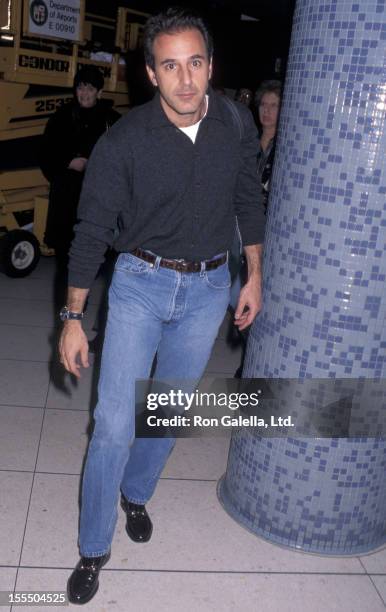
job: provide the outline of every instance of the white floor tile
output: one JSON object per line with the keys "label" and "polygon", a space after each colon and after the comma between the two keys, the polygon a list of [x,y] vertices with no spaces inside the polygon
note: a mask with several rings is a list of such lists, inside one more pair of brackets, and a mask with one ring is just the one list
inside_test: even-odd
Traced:
{"label": "white floor tile", "polygon": [[162,480],[148,506],[149,512],[154,520],[154,532],[150,543],[140,547],[129,541],[125,533],[123,512],[119,512],[119,523],[113,549],[112,563],[117,567],[132,569],[172,569],[216,571],[268,571],[283,572],[287,571],[308,572],[318,571],[325,572],[365,572],[357,559],[335,559],[303,554],[277,547],[258,538],[241,527],[224,512],[216,498],[216,484],[206,482]]}
{"label": "white floor tile", "polygon": [[32,474],[16,472],[0,472],[0,489],[1,493],[0,502],[0,565],[17,565],[19,562],[24,530],[33,475]]}
{"label": "white floor tile", "polygon": [[[318,612],[381,612],[384,608],[381,600],[368,577],[323,575],[317,576],[251,574],[182,573],[176,572],[134,572],[110,571],[109,564],[101,571],[99,590],[91,602],[83,606],[84,610],[95,612],[126,612],[130,610],[140,610],[146,612],[177,612],[185,611],[222,612],[262,611],[267,612],[299,612],[299,610]],[[63,570],[48,570],[20,569],[17,584],[17,590],[64,590],[70,572]],[[50,606],[49,610],[60,612],[63,608],[56,606]],[[23,610],[33,612],[36,608],[24,606]]]}
{"label": "white floor tile", "polygon": [[34,278],[30,276],[23,278],[11,278],[1,274],[0,281],[0,298],[11,298],[19,300],[42,300],[52,302],[53,298],[53,287],[48,283],[46,278]]}
{"label": "white floor tile", "polygon": [[0,320],[2,324],[31,326],[50,327],[54,324],[55,318],[55,314],[53,305],[51,301],[43,300],[31,300],[27,302],[23,300],[19,300],[14,298],[2,298],[0,301]]}
{"label": "white floor tile", "polygon": [[51,329],[47,328],[12,325],[0,325],[0,335],[1,339],[0,350],[0,359],[12,359],[32,361],[44,361],[48,362],[52,357],[53,348],[51,339],[52,335]]}
{"label": "white floor tile", "polygon": [[48,394],[46,407],[49,408],[80,410],[89,411],[94,408],[98,380],[97,374],[94,370],[94,357],[89,355],[90,364],[89,368],[82,369],[80,381],[66,373],[62,365],[58,363],[54,363]]}
{"label": "white floor tile", "polygon": [[[27,278],[30,279],[42,279],[47,283],[47,287],[52,285],[52,281],[55,275],[55,257],[41,257],[39,261],[38,265],[35,269]],[[19,280],[24,280],[23,278]]]}
{"label": "white floor tile", "polygon": [[360,558],[368,574],[377,573],[386,573],[386,546],[383,549],[375,553],[362,556]]}
{"label": "white floor tile", "polygon": [[88,441],[87,429],[90,423],[90,417],[88,411],[47,410],[45,414],[42,436],[40,444],[37,466],[37,471],[71,474],[80,474],[82,469],[83,459],[85,455]]}
{"label": "white floor tile", "polygon": [[[370,576],[371,579],[383,600],[386,609],[386,575],[383,576]],[[385,572],[385,567],[384,570]]]}
{"label": "white floor tile", "polygon": [[12,405],[23,406],[44,407],[47,396],[49,380],[49,369],[47,363],[32,362],[15,360],[4,360],[0,360],[0,405]]}
{"label": "white floor tile", "polygon": [[142,573],[130,574],[126,577],[116,572],[110,572],[107,567],[101,579],[100,593],[95,601],[94,609],[102,612],[105,602],[114,602],[114,610],[124,611],[128,601],[133,608],[150,612],[163,611],[178,612],[182,610],[212,612],[239,612],[243,611],[286,612],[299,612],[299,610],[318,612],[382,612],[383,605],[368,578],[364,577],[330,576],[311,576],[220,574],[164,574]]}
{"label": "white floor tile", "polygon": [[[357,559],[338,559],[303,554],[277,547],[253,536],[229,518],[219,505],[215,493],[215,483],[187,481],[161,480],[155,495],[147,506],[154,523],[154,533],[150,542],[144,545],[135,544],[126,536],[124,513],[119,509],[119,520],[113,544],[110,568],[119,569],[140,569],[202,571],[315,572],[365,573]],[[37,474],[35,480],[23,550],[22,565],[71,568],[77,558],[78,498],[78,476]]]}
{"label": "white floor tile", "polygon": [[[69,574],[69,570],[59,569],[31,569],[21,568],[18,573],[16,588],[19,591],[35,592],[44,591],[55,592],[59,597],[59,593],[64,593],[67,601],[66,586]],[[70,609],[67,602],[67,606],[57,606],[53,605],[39,606],[23,606],[23,612],[42,612],[47,609],[50,612],[62,612]],[[92,609],[93,602],[90,602],[89,610]],[[110,610],[105,611],[110,612]]]}
{"label": "white floor tile", "polygon": [[32,494],[27,526],[23,546],[22,565],[35,566],[62,567],[71,567],[78,558],[77,544],[79,476],[73,476],[42,474],[36,474]]}
{"label": "white floor tile", "polygon": [[[15,568],[0,568],[0,591],[9,591],[13,592],[14,588],[17,569]],[[8,612],[11,610],[11,606],[6,605],[4,601],[9,601],[8,596],[3,592],[1,596],[3,599],[1,608],[2,612]]]}
{"label": "white floor tile", "polygon": [[22,470],[33,471],[35,467],[42,421],[43,417],[43,409],[37,408],[28,408],[0,406],[0,470]]}
{"label": "white floor tile", "polygon": [[0,591],[9,590],[13,590],[15,583],[17,568],[10,568],[0,567]]}
{"label": "white floor tile", "polygon": [[200,479],[205,480],[218,480],[224,473],[226,469],[229,445],[229,438],[223,438],[185,438],[177,440],[176,445],[162,474],[162,478]]}

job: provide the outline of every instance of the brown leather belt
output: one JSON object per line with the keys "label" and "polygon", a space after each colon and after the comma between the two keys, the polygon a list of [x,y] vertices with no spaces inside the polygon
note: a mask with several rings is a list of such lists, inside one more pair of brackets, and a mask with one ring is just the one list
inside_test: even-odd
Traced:
{"label": "brown leather belt", "polygon": [[[204,263],[203,270],[213,270],[224,264],[227,260],[227,255],[225,254],[217,258],[203,262],[199,262],[180,260],[161,258],[159,264],[160,266],[180,272],[200,272],[202,268],[202,263]],[[140,248],[136,248],[129,253],[154,265],[158,257]]]}

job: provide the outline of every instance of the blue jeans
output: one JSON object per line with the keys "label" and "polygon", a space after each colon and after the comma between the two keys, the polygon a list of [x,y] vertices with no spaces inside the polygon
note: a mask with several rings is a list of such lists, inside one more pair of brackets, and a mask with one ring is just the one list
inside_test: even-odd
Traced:
{"label": "blue jeans", "polygon": [[157,365],[154,378],[158,380],[169,379],[199,379],[205,370],[219,327],[224,317],[229,300],[230,277],[226,262],[214,270],[195,273],[181,273],[158,266],[160,258],[153,265],[125,252],[118,257],[109,293],[109,309],[98,389],[98,403],[94,412],[95,427],[89,447],[83,478],[79,544],[81,555],[91,557],[105,554],[110,549],[117,518],[117,509],[120,489],[128,500],[138,504],[145,504],[150,498],[175,441],[169,438],[135,438],[135,380],[149,377],[154,357],[157,353]]}

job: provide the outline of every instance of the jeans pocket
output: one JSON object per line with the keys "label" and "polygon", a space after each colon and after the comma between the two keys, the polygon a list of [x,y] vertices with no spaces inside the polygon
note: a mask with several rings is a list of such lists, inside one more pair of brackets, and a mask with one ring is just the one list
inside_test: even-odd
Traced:
{"label": "jeans pocket", "polygon": [[130,253],[121,253],[118,257],[115,267],[116,271],[135,274],[146,274],[150,269],[149,263],[135,256]]}
{"label": "jeans pocket", "polygon": [[205,272],[205,280],[208,286],[214,289],[229,289],[231,285],[231,280],[228,266],[227,262],[214,270],[212,270]]}

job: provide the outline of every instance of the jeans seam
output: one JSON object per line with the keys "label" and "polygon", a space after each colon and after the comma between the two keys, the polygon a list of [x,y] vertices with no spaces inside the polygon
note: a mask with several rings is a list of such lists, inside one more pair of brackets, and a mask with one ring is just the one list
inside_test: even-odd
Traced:
{"label": "jeans seam", "polygon": [[170,321],[173,316],[175,310],[176,302],[176,298],[181,285],[182,277],[181,273],[176,273],[175,278],[175,283],[174,288],[169,305],[168,318],[167,320]]}
{"label": "jeans seam", "polygon": [[[122,490],[121,492],[126,500],[132,503],[139,505],[144,505],[149,501],[150,497],[149,496],[146,500],[140,499],[142,500],[138,500],[138,498],[134,498],[131,496],[127,496]],[[155,473],[151,478],[149,478],[145,481],[142,482],[142,488],[147,488],[148,484],[151,482],[153,482],[158,471],[157,469],[156,475]]]}
{"label": "jeans seam", "polygon": [[[158,466],[153,475],[143,482],[143,488],[147,488],[148,484],[154,482],[154,481],[158,482],[161,473],[164,466],[168,460],[175,445],[174,443],[169,452],[165,462],[161,469]],[[149,501],[150,497],[145,500],[138,501],[130,496],[127,496],[121,489],[121,492],[127,501],[139,505],[145,505]]]}
{"label": "jeans seam", "polygon": [[83,557],[92,558],[96,558],[102,556],[103,556],[109,552],[111,550],[109,549],[105,550],[101,552],[97,551],[99,552],[88,553],[83,551],[80,551],[81,556]]}
{"label": "jeans seam", "polygon": [[150,500],[141,500],[135,499],[131,497],[126,496],[126,494],[122,493],[122,494],[126,500],[127,501],[134,504],[139,505],[144,505]]}

